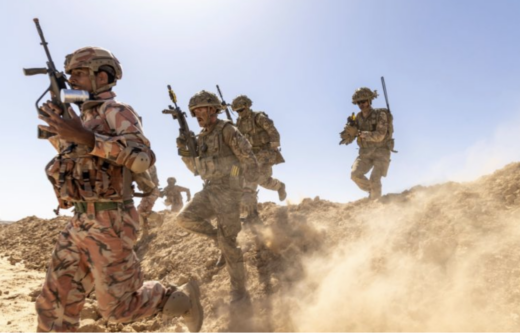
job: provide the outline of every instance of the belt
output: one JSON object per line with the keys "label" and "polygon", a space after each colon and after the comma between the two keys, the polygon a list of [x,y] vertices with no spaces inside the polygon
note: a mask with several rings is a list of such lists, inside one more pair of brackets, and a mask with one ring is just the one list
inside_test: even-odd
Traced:
{"label": "belt", "polygon": [[[133,201],[131,198],[130,200],[126,200],[121,203],[122,202],[94,202],[92,203],[94,207],[95,212],[110,210],[117,210],[120,205],[126,207],[130,205],[133,206]],[[78,213],[86,213],[87,211],[88,206],[89,202],[74,202],[75,212]]]}

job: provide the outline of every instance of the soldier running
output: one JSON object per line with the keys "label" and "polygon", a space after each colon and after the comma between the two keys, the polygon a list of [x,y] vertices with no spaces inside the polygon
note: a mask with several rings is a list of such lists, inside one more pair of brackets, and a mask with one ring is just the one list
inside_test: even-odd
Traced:
{"label": "soldier running", "polygon": [[261,223],[258,213],[257,206],[257,193],[258,185],[270,190],[277,191],[280,201],[285,200],[287,195],[284,183],[273,177],[272,166],[278,164],[285,162],[279,150],[280,146],[280,135],[273,122],[265,112],[254,111],[251,109],[252,103],[251,99],[245,95],[239,95],[233,100],[231,105],[232,109],[238,113],[237,126],[239,130],[248,140],[251,144],[259,165],[259,177],[257,182],[246,182],[242,202],[242,208],[247,216],[245,222],[257,223]]}
{"label": "soldier running", "polygon": [[[371,91],[369,88],[363,87],[356,90],[352,97],[352,103],[359,106],[360,112],[355,116],[350,116],[344,130],[341,134],[342,139],[341,143],[349,144],[357,138],[357,142],[360,148],[359,153],[352,167],[351,178],[358,186],[362,190],[369,192],[369,199],[375,200],[381,197],[382,193],[381,177],[386,177],[390,162],[390,155],[394,148],[393,131],[393,119],[388,109],[382,108],[376,109],[372,108],[372,100],[378,97],[377,91]],[[372,169],[369,179],[365,176]]]}
{"label": "soldier running", "polygon": [[160,193],[161,198],[166,196],[165,203],[166,207],[171,205],[171,212],[178,212],[182,209],[183,205],[183,199],[181,194],[182,192],[186,193],[187,201],[191,201],[191,193],[189,189],[181,186],[176,185],[176,178],[172,177],[167,179],[168,184]]}
{"label": "soldier running", "polygon": [[129,105],[116,101],[112,87],[123,77],[120,63],[110,51],[97,47],[84,47],[66,57],[65,68],[72,89],[86,91],[91,97],[82,104],[79,117],[70,107],[69,112],[71,120],[59,117],[61,110],[48,101],[40,109],[46,116],[39,117],[48,124],[39,128],[57,134],[49,139],[59,153],[46,167],[47,177],[51,180],[61,208],[75,207],[74,215],[59,236],[51,258],[42,290],[35,303],[38,316],[38,331],[78,331],[80,314],[87,296],[95,289],[100,314],[108,321],[125,323],[140,320],[162,312],[164,317],[175,317],[182,316],[190,331],[199,331],[202,325],[203,315],[198,284],[194,280],[180,287],[171,286],[166,287],[157,281],[144,281],[139,261],[133,249],[139,228],[139,217],[133,203],[131,184],[134,177],[140,178],[155,163],[155,156],[143,131],[137,114]]}
{"label": "soldier running", "polygon": [[[186,142],[191,138],[186,138],[181,134],[177,140],[180,156],[189,169],[194,173],[198,173],[205,182],[202,190],[194,195],[193,199],[183,208],[177,217],[177,223],[182,227],[192,232],[206,236],[215,241],[225,260],[226,267],[230,276],[231,288],[231,302],[237,302],[247,297],[245,271],[242,251],[237,244],[237,236],[241,229],[240,214],[240,202],[242,194],[244,177],[248,182],[256,182],[258,177],[258,164],[249,142],[230,121],[218,119],[218,114],[222,109],[221,102],[215,94],[203,90],[193,96],[189,102],[189,109],[192,116],[196,118],[199,125],[202,129],[197,138],[198,156],[191,159]],[[216,229],[209,221],[215,217],[217,221]]]}

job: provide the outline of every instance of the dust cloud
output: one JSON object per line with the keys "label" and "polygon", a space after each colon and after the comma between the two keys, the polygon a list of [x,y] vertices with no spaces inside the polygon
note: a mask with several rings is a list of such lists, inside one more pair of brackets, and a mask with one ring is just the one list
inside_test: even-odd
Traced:
{"label": "dust cloud", "polygon": [[518,207],[509,207],[486,188],[477,186],[448,185],[430,189],[414,191],[398,201],[358,211],[346,223],[356,236],[336,235],[332,239],[330,248],[315,256],[303,260],[308,277],[295,288],[293,299],[299,299],[297,309],[292,315],[297,331],[513,331],[519,328],[520,282],[520,252],[517,247],[520,232]]}

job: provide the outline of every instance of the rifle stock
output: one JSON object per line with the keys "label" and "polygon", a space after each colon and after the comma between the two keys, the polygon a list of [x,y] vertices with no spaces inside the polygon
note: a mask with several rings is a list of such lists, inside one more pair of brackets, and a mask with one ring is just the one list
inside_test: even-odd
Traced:
{"label": "rifle stock", "polygon": [[216,87],[222,102],[222,106],[225,107],[225,112],[228,119],[229,120],[232,122],[233,122],[230,111],[227,104],[224,99],[222,93],[218,84],[217,83]]}

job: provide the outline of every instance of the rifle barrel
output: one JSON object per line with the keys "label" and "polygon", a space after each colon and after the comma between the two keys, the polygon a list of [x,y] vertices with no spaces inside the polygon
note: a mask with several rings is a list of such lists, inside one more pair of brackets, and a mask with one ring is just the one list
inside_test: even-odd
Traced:
{"label": "rifle barrel", "polygon": [[388,98],[386,86],[385,81],[383,76],[382,75],[381,80],[384,94],[387,107],[390,113],[390,108]]}
{"label": "rifle barrel", "polygon": [[39,19],[34,17],[33,22],[34,20],[39,35],[41,40],[41,44],[44,48],[49,64],[49,69],[55,71],[55,67],[49,50],[47,46],[48,44],[45,39],[43,32],[39,23]]}

